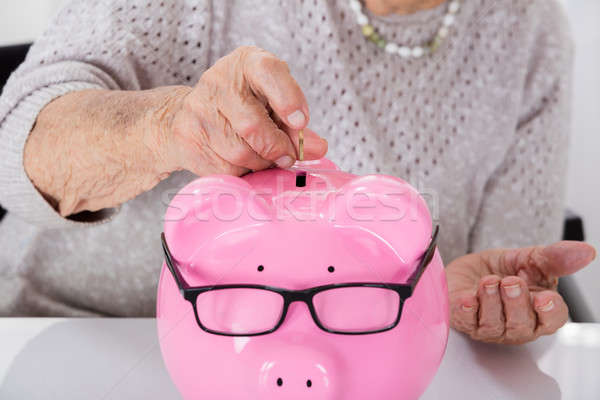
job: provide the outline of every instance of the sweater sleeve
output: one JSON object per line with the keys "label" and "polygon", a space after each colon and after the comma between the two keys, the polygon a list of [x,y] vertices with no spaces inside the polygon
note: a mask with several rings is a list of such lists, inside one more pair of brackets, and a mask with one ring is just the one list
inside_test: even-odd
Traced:
{"label": "sweater sleeve", "polygon": [[496,247],[519,247],[551,243],[560,240],[564,221],[564,202],[570,117],[572,54],[572,46],[567,23],[560,6],[553,1],[545,1],[539,13],[535,16],[539,23],[533,25],[537,31],[530,44],[530,59],[524,63],[523,88],[520,105],[521,111],[515,129],[514,138],[501,164],[487,182],[476,222],[470,233],[470,251],[475,252]]}
{"label": "sweater sleeve", "polygon": [[[42,196],[28,178],[23,165],[23,151],[26,140],[41,110],[54,99],[69,92],[86,89],[137,90],[177,83],[177,73],[169,68],[176,63],[172,40],[176,40],[179,27],[167,18],[180,4],[176,0],[161,2],[115,0],[108,2],[93,2],[78,0],[70,3],[56,16],[46,31],[32,46],[25,61],[11,76],[0,98],[0,204],[11,212],[32,223],[45,228],[53,228],[81,224],[72,218],[63,218]],[[86,220],[103,221],[110,217],[117,210],[102,210],[87,216]]]}

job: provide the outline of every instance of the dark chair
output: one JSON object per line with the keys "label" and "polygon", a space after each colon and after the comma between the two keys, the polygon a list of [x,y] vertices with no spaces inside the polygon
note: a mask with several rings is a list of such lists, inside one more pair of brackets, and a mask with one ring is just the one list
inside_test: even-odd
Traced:
{"label": "dark chair", "polygon": [[30,44],[23,44],[21,45],[17,45],[2,47],[0,47],[0,93],[4,86],[4,85],[12,72],[23,62],[30,47]]}
{"label": "dark chair", "polygon": [[[558,291],[563,297],[569,308],[570,317],[573,322],[595,322],[594,316],[579,289],[577,284],[572,276],[566,276],[559,279]],[[566,210],[565,221],[563,232],[563,240],[568,240],[585,241],[583,221],[581,217],[568,210]]]}
{"label": "dark chair", "polygon": [[[12,72],[23,62],[29,49],[32,44],[23,44],[21,45],[17,45],[2,47],[0,47],[0,93],[1,93],[7,80]],[[1,221],[7,211],[0,206],[0,219]]]}

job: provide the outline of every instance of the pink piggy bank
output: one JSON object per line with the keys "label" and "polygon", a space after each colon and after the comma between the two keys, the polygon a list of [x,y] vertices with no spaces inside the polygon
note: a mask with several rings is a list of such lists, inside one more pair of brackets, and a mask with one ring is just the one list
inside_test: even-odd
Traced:
{"label": "pink piggy bank", "polygon": [[200,178],[187,185],[173,198],[166,213],[162,240],[165,257],[158,290],[157,320],[160,345],[166,366],[183,399],[266,399],[389,400],[418,398],[432,379],[440,363],[446,347],[449,325],[447,288],[443,264],[435,245],[437,233],[425,202],[414,188],[399,178],[381,175],[357,176],[343,172],[326,159],[300,163],[289,169],[270,169],[240,177],[219,175]]}

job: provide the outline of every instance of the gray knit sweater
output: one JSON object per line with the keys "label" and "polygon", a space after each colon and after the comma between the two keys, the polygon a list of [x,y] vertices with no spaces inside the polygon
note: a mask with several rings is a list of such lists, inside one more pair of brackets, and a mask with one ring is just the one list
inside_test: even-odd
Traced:
{"label": "gray knit sweater", "polygon": [[[329,157],[343,169],[359,174],[384,173],[403,177],[424,193],[444,231],[439,246],[446,262],[468,252],[499,246],[520,246],[552,242],[560,238],[569,122],[571,43],[562,10],[555,0],[464,0],[454,28],[437,53],[418,59],[405,59],[386,53],[364,39],[346,0],[259,0],[232,1],[200,0],[109,0],[101,1],[75,1],[62,10],[28,54],[26,61],[12,76],[0,99],[0,203],[10,211],[0,225],[0,315],[153,315],[156,288],[162,257],[159,239],[166,205],[162,196],[194,178],[190,173],[178,173],[93,224],[62,219],[34,188],[23,168],[23,145],[40,111],[49,101],[68,92],[88,88],[137,90],[172,84],[193,84],[216,60],[241,45],[259,45],[285,60],[305,93],[311,110],[311,127],[330,142]],[[373,25],[388,39],[400,44],[417,45],[432,39],[448,6],[444,5],[407,16],[370,17]]]}

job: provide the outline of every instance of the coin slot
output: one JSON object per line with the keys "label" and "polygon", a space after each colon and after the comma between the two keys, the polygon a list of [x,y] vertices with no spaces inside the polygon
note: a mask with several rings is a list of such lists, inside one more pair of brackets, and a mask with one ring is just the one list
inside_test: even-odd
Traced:
{"label": "coin slot", "polygon": [[296,173],[296,187],[305,187],[306,185],[307,179],[307,175],[306,171],[300,171]]}

